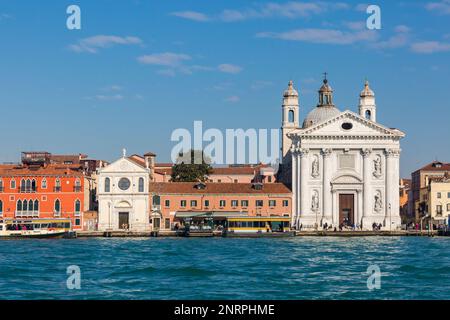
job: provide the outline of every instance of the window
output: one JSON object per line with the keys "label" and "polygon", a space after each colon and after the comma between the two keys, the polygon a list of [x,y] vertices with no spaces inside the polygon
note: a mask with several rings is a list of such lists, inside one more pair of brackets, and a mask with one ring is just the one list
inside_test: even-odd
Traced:
{"label": "window", "polygon": [[41,182],[41,188],[43,189],[47,189],[47,180],[44,178]]}
{"label": "window", "polygon": [[39,201],[37,200],[34,201],[34,206],[33,211],[35,212],[39,212]]}
{"label": "window", "polygon": [[80,226],[81,224],[81,219],[77,218],[76,220],[75,218],[75,224],[76,226]]}
{"label": "window", "polygon": [[448,191],[447,198],[450,198],[450,192],[449,193]]}
{"label": "window", "polygon": [[436,207],[436,211],[437,215],[442,215],[442,205],[437,205]]}
{"label": "window", "polygon": [[28,205],[28,211],[31,212],[33,211],[33,200],[29,200]]}
{"label": "window", "polygon": [[349,130],[353,128],[353,124],[348,122],[345,122],[341,125],[342,129],[347,130]]}
{"label": "window", "polygon": [[441,199],[440,198],[442,197],[441,192],[438,192],[437,194],[437,198]]}
{"label": "window", "polygon": [[294,121],[294,112],[293,110],[289,110],[288,115],[288,121],[289,123],[293,123]]}
{"label": "window", "polygon": [[55,182],[55,186],[57,187],[61,187],[61,181],[58,177]]}
{"label": "window", "polygon": [[27,211],[28,207],[28,201],[26,200],[25,199],[22,203],[22,209],[20,210],[24,211]]}
{"label": "window", "polygon": [[197,200],[191,200],[190,203],[191,207],[197,207]]}
{"label": "window", "polygon": [[75,213],[80,213],[81,209],[81,204],[80,200],[76,200],[75,203]]}
{"label": "window", "polygon": [[238,205],[238,200],[232,200],[231,203],[232,208],[233,207],[237,207]]}
{"label": "window", "polygon": [[31,183],[31,190],[32,192],[36,192],[37,188],[36,187],[37,183],[36,185],[36,181],[34,178]]}
{"label": "window", "polygon": [[16,182],[13,178],[10,183],[10,187],[11,189],[15,189],[16,187]]}
{"label": "window", "polygon": [[447,212],[450,212],[450,203],[448,204],[447,205]]}
{"label": "window", "polygon": [[120,190],[124,191],[128,190],[131,184],[130,180],[127,178],[121,178],[119,181],[118,185],[119,189],[122,189]]}
{"label": "window", "polygon": [[3,182],[0,178],[0,192],[3,192]]}
{"label": "window", "polygon": [[256,200],[256,207],[262,207],[263,205],[263,200]]}
{"label": "window", "polygon": [[289,200],[283,200],[283,207],[288,207],[289,205]]}
{"label": "window", "polygon": [[138,188],[138,192],[144,192],[144,178],[140,177],[142,178],[139,178]]}
{"label": "window", "polygon": [[23,201],[19,200],[17,202],[16,210],[17,212],[21,212],[22,210],[22,202]]}
{"label": "window", "polygon": [[226,201],[224,200],[220,200],[219,203],[220,208],[221,207],[225,207],[226,205]]}
{"label": "window", "polygon": [[186,200],[181,200],[180,202],[180,206],[184,208],[185,206],[186,208],[186,202],[187,204]]}
{"label": "window", "polygon": [[275,207],[276,205],[276,200],[269,200],[269,206],[271,207]]}
{"label": "window", "polygon": [[3,213],[3,203],[0,199],[0,215],[4,214]]}
{"label": "window", "polygon": [[238,179],[234,179],[234,183],[238,183]]}
{"label": "window", "polygon": [[221,179],[218,179],[217,182],[220,183],[222,182]]}
{"label": "window", "polygon": [[153,196],[152,202],[153,206],[159,206],[161,202],[159,201],[161,201],[161,197],[158,195],[154,195],[156,196]]}
{"label": "window", "polygon": [[170,200],[165,200],[165,207],[170,207]]}
{"label": "window", "polygon": [[247,200],[242,200],[241,202],[241,206],[244,207],[248,207],[249,203],[249,201]]}
{"label": "window", "polygon": [[371,111],[370,110],[366,110],[365,114],[365,118],[368,120],[370,120],[371,116]]}
{"label": "window", "polygon": [[110,178],[105,178],[105,182],[104,191],[106,192],[110,192]]}
{"label": "window", "polygon": [[56,200],[54,204],[54,211],[57,215],[58,214],[61,212],[61,205],[60,200]]}
{"label": "window", "polygon": [[204,205],[205,207],[209,207],[210,203],[209,200],[205,200]]}
{"label": "window", "polygon": [[268,176],[268,182],[271,183],[272,181],[272,176]]}

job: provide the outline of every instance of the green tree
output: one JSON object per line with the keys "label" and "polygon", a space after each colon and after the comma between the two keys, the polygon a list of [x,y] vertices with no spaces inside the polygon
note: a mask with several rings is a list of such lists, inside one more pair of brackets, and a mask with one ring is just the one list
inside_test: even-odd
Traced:
{"label": "green tree", "polygon": [[203,151],[199,150],[190,150],[184,153],[180,153],[177,159],[177,161],[172,168],[172,172],[171,179],[174,182],[203,182],[207,181],[208,176],[212,170],[209,157],[205,156]]}

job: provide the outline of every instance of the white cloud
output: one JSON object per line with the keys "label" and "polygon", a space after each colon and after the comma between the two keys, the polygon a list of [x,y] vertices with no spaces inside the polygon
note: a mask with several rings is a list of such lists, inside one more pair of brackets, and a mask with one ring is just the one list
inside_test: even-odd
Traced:
{"label": "white cloud", "polygon": [[368,8],[369,4],[363,3],[356,5],[355,10],[361,12],[366,12],[367,8]]}
{"label": "white cloud", "polygon": [[243,69],[239,66],[231,64],[220,64],[218,67],[218,69],[220,72],[234,74],[240,73],[242,70]]}
{"label": "white cloud", "polygon": [[240,101],[240,97],[235,95],[234,95],[232,96],[231,96],[225,99],[225,101],[232,103],[236,103]]}
{"label": "white cloud", "polygon": [[261,5],[256,5],[250,8],[238,9],[227,9],[215,15],[207,15],[201,12],[193,11],[174,12],[172,15],[191,20],[202,22],[216,20],[227,22],[233,22],[261,18],[269,18],[278,17],[291,19],[308,17],[312,15],[316,15],[331,10],[337,10],[346,9],[350,8],[347,4],[342,2],[334,3],[320,1],[314,2],[308,2],[288,1],[290,2],[280,3],[272,2]]}
{"label": "white cloud", "polygon": [[365,30],[354,32],[350,32],[332,29],[301,29],[278,33],[274,32],[263,32],[256,35],[257,37],[266,38],[273,38],[292,41],[300,41],[312,43],[327,44],[335,44],[339,45],[352,44],[357,42],[374,41],[378,38],[378,34],[370,30]]}
{"label": "white cloud", "polygon": [[99,49],[111,47],[115,45],[137,45],[142,43],[142,41],[139,37],[129,36],[124,37],[109,35],[98,35],[79,40],[76,44],[69,45],[69,49],[76,52],[80,52],[97,53]]}
{"label": "white cloud", "polygon": [[175,12],[171,13],[171,15],[182,18],[199,22],[205,22],[210,20],[210,19],[207,15],[200,12],[192,11],[184,11],[180,12]]}
{"label": "white cloud", "polygon": [[0,13],[0,21],[10,19],[13,17],[9,14],[3,13]]}
{"label": "white cloud", "polygon": [[125,96],[118,94],[114,95],[96,95],[95,98],[96,100],[101,101],[116,101],[123,100]]}
{"label": "white cloud", "polygon": [[446,43],[435,41],[424,41],[420,42],[417,42],[412,44],[410,49],[414,52],[424,54],[429,54],[439,52],[445,52],[450,51],[450,43]]}
{"label": "white cloud", "polygon": [[159,65],[175,67],[181,65],[183,61],[191,60],[190,56],[186,54],[180,54],[168,52],[163,53],[153,54],[148,55],[144,55],[137,58],[137,59],[140,63],[145,64]]}
{"label": "white cloud", "polygon": [[436,12],[439,14],[450,14],[450,0],[443,0],[439,2],[433,2],[427,3],[425,7],[427,10]]}
{"label": "white cloud", "polygon": [[410,41],[410,28],[404,25],[399,25],[394,28],[394,34],[386,40],[375,43],[371,45],[371,47],[379,49],[391,49],[403,47],[408,45]]}

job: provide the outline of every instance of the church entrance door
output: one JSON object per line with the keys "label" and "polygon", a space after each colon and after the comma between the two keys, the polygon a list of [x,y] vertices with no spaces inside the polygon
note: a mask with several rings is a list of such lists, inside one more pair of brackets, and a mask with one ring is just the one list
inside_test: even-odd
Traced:
{"label": "church entrance door", "polygon": [[129,229],[129,212],[119,212],[119,229]]}
{"label": "church entrance door", "polygon": [[339,197],[339,223],[344,225],[353,226],[354,222],[354,195],[352,194],[340,194]]}

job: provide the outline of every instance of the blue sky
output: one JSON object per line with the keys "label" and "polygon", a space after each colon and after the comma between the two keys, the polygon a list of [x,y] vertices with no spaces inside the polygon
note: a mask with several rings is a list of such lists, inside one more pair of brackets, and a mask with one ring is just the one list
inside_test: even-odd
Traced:
{"label": "blue sky", "polygon": [[[402,142],[401,175],[408,176],[411,171],[432,160],[450,161],[450,100],[448,84],[450,53],[450,0],[412,1],[378,1],[381,11],[382,30],[368,30],[365,26],[367,4],[359,1],[334,2],[238,1],[188,1],[184,0],[160,1],[119,1],[115,0],[63,1],[0,1],[0,100],[2,137],[0,141],[0,161],[17,161],[22,150],[45,150],[56,153],[87,153],[91,157],[112,160],[120,156],[123,146],[131,153],[156,152],[160,161],[168,161],[174,143],[169,140],[175,128],[192,128],[194,120],[203,120],[205,128],[280,128],[281,96],[289,80],[293,80],[300,93],[301,119],[315,106],[323,71],[327,71],[330,83],[335,91],[335,103],[339,109],[357,111],[358,95],[367,76],[376,95],[379,122],[389,127],[397,127],[408,135]],[[71,3],[81,7],[82,30],[66,29],[66,9]]]}

